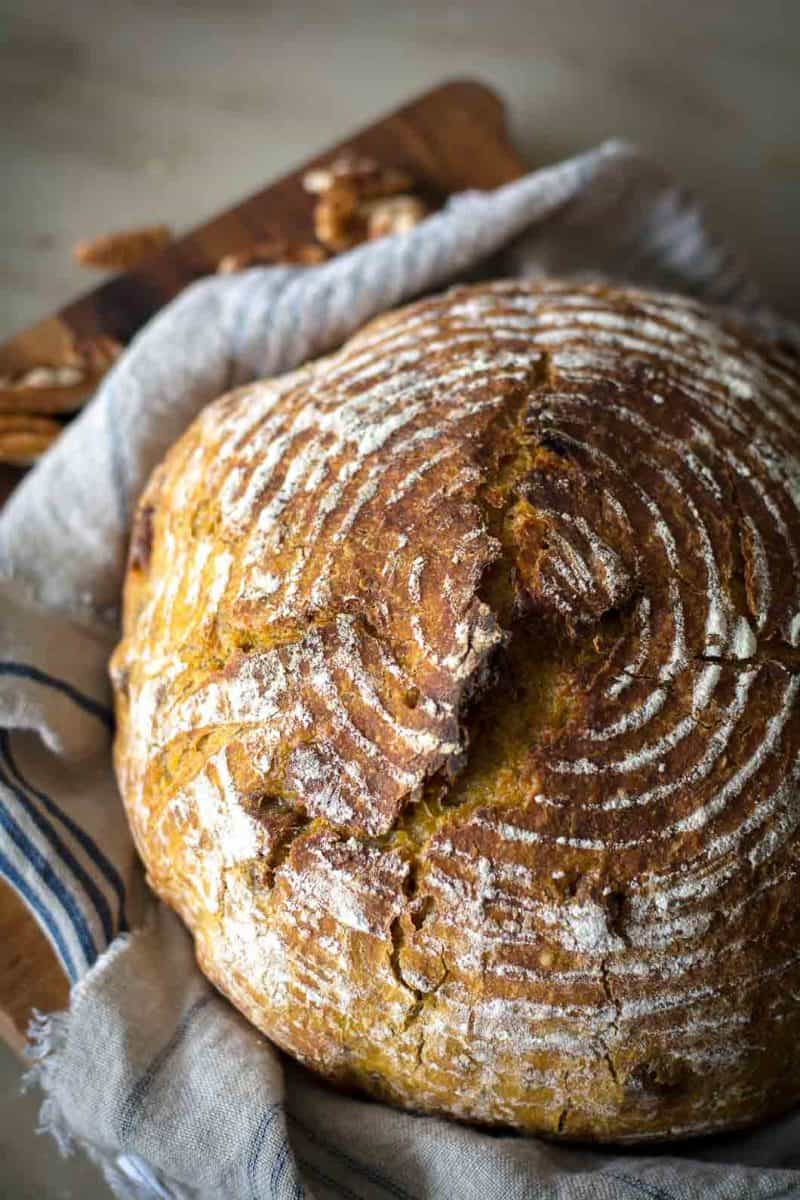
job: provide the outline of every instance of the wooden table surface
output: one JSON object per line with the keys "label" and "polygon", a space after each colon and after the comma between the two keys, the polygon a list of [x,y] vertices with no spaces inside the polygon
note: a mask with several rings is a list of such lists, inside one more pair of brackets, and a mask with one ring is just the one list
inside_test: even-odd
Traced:
{"label": "wooden table surface", "polygon": [[[165,220],[182,232],[306,158],[313,151],[445,77],[479,76],[497,88],[509,103],[513,140],[531,165],[554,160],[616,134],[634,139],[703,196],[716,227],[748,258],[767,295],[788,314],[800,317],[796,264],[800,259],[800,82],[800,4],[795,0],[532,0],[432,0],[406,6],[382,0],[326,0],[325,5],[294,0],[193,0],[183,6],[158,0],[133,5],[129,0],[0,0],[0,178],[0,340],[91,287],[95,278],[72,264],[69,249],[78,238],[117,226]],[[64,1163],[43,1139],[32,1140],[33,1103],[14,1103],[19,1069],[0,1049],[0,1196],[105,1198],[108,1189],[82,1164]],[[23,945],[14,966],[23,976],[39,952]]]}

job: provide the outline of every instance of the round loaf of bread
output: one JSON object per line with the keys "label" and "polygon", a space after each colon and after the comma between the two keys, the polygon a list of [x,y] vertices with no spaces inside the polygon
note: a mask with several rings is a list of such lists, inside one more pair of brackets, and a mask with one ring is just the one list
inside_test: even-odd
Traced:
{"label": "round loaf of bread", "polygon": [[800,1100],[800,425],[800,376],[794,363],[684,298],[589,285],[506,282],[458,288],[374,321],[335,354],[284,377],[243,387],[209,406],[156,469],[136,511],[125,594],[124,635],[112,662],[118,721],[115,755],[120,787],[152,887],[192,929],[202,970],[274,1042],[331,1081],[413,1109],[573,1138],[623,1141],[681,1136],[746,1125]]}

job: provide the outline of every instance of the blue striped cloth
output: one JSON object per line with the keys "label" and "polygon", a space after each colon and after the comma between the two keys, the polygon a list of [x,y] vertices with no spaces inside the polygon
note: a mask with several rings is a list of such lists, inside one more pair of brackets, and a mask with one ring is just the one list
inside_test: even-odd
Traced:
{"label": "blue striped cloth", "polygon": [[795,1118],[729,1146],[692,1147],[691,1158],[590,1154],[525,1139],[501,1138],[334,1095],[281,1058],[214,993],[194,966],[190,940],[178,921],[147,896],[116,790],[109,755],[113,725],[106,664],[115,639],[128,520],[138,492],[167,447],[209,399],[252,378],[278,373],[332,347],[376,312],[484,268],[496,275],[543,273],[604,276],[691,293],[732,309],[769,336],[796,341],[796,332],[769,313],[734,258],[708,235],[700,211],[657,168],[624,144],[612,142],[489,194],[465,193],[409,234],[363,247],[319,267],[261,269],[203,281],[189,288],[138,335],[85,410],[11,498],[0,521],[0,874],[18,891],[46,933],[74,986],[69,1013],[41,1019],[33,1033],[39,1050],[35,1074],[46,1090],[42,1122],[66,1145],[77,1138],[97,1158],[118,1195],[132,1197],[357,1197],[406,1200],[435,1195],[482,1198],[546,1197],[657,1200],[800,1196],[800,1123]]}

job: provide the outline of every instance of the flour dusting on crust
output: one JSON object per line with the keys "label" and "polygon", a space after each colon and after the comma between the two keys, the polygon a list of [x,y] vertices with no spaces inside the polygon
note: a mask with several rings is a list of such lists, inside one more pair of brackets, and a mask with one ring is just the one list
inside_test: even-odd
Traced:
{"label": "flour dusting on crust", "polygon": [[153,884],[193,928],[203,968],[249,1017],[288,1051],[334,1079],[410,1107],[571,1137],[627,1140],[695,1134],[747,1123],[800,1099],[800,905],[797,900],[800,857],[800,383],[795,363],[754,343],[691,300],[609,288],[511,282],[457,289],[376,321],[333,356],[281,379],[245,387],[210,406],[157,470],[141,502],[153,516],[149,560],[129,567],[124,637],[112,663],[119,712],[117,771],[135,835]]}

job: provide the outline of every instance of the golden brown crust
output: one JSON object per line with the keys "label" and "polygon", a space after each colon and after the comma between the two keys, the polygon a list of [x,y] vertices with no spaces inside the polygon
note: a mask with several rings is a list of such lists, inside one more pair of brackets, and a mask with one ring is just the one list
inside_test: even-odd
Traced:
{"label": "golden brown crust", "polygon": [[275,1042],[334,1081],[413,1108],[569,1137],[625,1141],[700,1133],[747,1124],[800,1099],[800,906],[797,901],[800,745],[800,452],[797,367],[682,298],[549,282],[462,287],[376,320],[334,356],[281,379],[244,388],[212,404],[166,457],[142,496],[133,536],[125,598],[124,637],[112,662],[118,712],[117,769],[130,820],[153,886],[190,924],[204,971]]}

